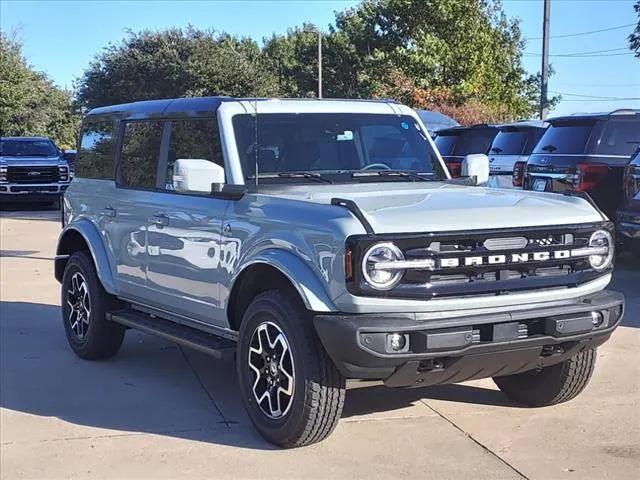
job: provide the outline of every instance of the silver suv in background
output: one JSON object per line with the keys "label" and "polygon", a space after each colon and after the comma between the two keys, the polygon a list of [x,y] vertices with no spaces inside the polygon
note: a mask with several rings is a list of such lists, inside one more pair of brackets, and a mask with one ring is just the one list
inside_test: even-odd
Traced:
{"label": "silver suv in background", "polygon": [[516,403],[544,407],[572,399],[585,388],[595,367],[596,348],[607,340],[623,318],[623,295],[605,289],[611,280],[614,254],[613,225],[585,197],[485,188],[490,172],[486,155],[471,155],[462,160],[461,179],[451,179],[423,123],[412,109],[394,102],[238,99],[213,97],[151,101],[93,109],[83,120],[74,181],[64,196],[63,227],[56,250],[55,276],[61,283],[62,321],[69,345],[79,357],[91,360],[112,357],[120,349],[127,328],[136,328],[217,356],[235,355],[235,372],[249,417],[265,439],[285,447],[312,444],[331,434],[343,410],[346,379],[381,380],[390,387],[415,387],[493,377],[500,389]]}
{"label": "silver suv in background", "polygon": [[0,202],[4,203],[19,202],[39,202],[56,203],[67,188],[72,178],[72,173],[63,153],[54,143],[51,139],[44,137],[1,137],[0,142]]}
{"label": "silver suv in background", "polygon": [[497,126],[498,132],[492,143],[489,152],[490,171],[491,173],[488,185],[492,187],[509,188],[522,188],[522,182],[525,166],[536,144],[543,134],[549,124],[539,121],[522,121]]}

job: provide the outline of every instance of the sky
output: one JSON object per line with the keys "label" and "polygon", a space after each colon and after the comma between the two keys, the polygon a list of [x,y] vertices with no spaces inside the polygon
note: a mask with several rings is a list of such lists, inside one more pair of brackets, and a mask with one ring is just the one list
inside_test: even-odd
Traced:
{"label": "sky", "polygon": [[[119,43],[127,30],[158,29],[191,25],[200,29],[210,28],[259,40],[274,33],[285,33],[288,28],[308,21],[325,28],[335,19],[334,12],[357,5],[357,1],[318,0],[298,1],[172,1],[131,0],[127,1],[30,1],[0,0],[0,29],[9,34],[15,31],[24,44],[24,54],[35,68],[46,73],[58,85],[69,88],[88,66],[95,54],[110,43]],[[549,82],[550,93],[563,93],[563,100],[551,114],[561,115],[579,112],[612,110],[618,108],[640,108],[640,60],[629,54],[627,36],[634,30],[632,26],[586,35],[566,36],[627,25],[637,21],[633,8],[634,0],[551,0],[550,45],[551,63],[555,71]],[[532,73],[540,71],[543,0],[504,0],[504,9],[507,16],[520,18],[523,36],[529,39],[523,64]],[[581,57],[561,55],[595,51],[597,56]]]}

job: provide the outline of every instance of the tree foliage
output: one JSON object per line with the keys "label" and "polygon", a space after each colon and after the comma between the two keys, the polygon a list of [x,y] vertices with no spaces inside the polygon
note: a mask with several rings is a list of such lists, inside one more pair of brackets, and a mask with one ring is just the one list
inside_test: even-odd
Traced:
{"label": "tree foliage", "polygon": [[[499,0],[364,0],[355,7],[336,13],[336,23],[323,32],[323,92],[325,97],[354,98],[388,97],[400,100],[412,106],[439,110],[463,121],[498,121],[529,117],[537,112],[539,100],[539,76],[527,74],[522,64],[523,42],[518,21],[506,18]],[[312,97],[317,95],[317,54],[318,28],[310,23],[287,30],[286,34],[265,38],[261,47],[252,39],[190,28],[129,33],[121,43],[110,45],[98,54],[77,85],[79,102],[85,108],[144,99],[210,95]]]}
{"label": "tree foliage", "polygon": [[76,86],[79,103],[85,108],[140,100],[212,95],[246,96],[251,95],[263,96],[277,93],[275,75],[265,66],[259,45],[249,38],[240,38],[225,34],[218,34],[213,31],[200,31],[190,27],[185,30],[173,29],[156,32],[152,31],[130,32],[121,43],[107,47],[97,55]]}
{"label": "tree foliage", "polygon": [[629,35],[628,40],[629,38],[629,46],[631,51],[635,52],[635,56],[640,59],[640,0],[639,0],[634,4],[634,9],[638,17],[638,22],[633,33]]}
{"label": "tree foliage", "polygon": [[57,87],[43,73],[35,71],[27,62],[22,53],[22,45],[18,40],[0,32],[0,133],[4,136],[40,135],[51,137],[58,145],[67,148],[75,144],[75,138],[79,118],[72,105],[71,92]]}

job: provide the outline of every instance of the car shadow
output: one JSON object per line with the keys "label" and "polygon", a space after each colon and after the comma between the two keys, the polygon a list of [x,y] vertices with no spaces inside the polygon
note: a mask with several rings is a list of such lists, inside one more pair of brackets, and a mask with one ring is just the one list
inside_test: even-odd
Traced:
{"label": "car shadow", "polygon": [[31,203],[0,203],[0,218],[9,218],[23,220],[53,221],[60,222],[60,208],[56,206],[52,206],[47,204]]}
{"label": "car shadow", "polygon": [[[64,336],[59,306],[24,302],[0,302],[0,406],[5,409],[45,417],[55,417],[74,425],[125,432],[147,433],[250,449],[269,450],[276,448],[263,440],[251,424],[243,408],[233,363],[216,361],[200,353],[181,348],[172,343],[134,331],[128,331],[121,351],[110,360],[89,362],[79,359],[71,351]],[[350,382],[343,418],[347,418],[405,408],[423,399],[436,399],[456,402],[506,406],[512,405],[497,391],[464,385],[411,389],[390,389],[379,384],[362,386],[357,382]],[[20,437],[21,433],[7,421],[3,427],[3,439]],[[46,433],[45,428],[34,435],[87,436],[87,431]]]}
{"label": "car shadow", "polygon": [[31,259],[52,261],[54,259],[51,257],[34,256],[35,253],[40,253],[40,251],[34,250],[0,250],[0,258],[6,257],[7,258],[20,258]]}

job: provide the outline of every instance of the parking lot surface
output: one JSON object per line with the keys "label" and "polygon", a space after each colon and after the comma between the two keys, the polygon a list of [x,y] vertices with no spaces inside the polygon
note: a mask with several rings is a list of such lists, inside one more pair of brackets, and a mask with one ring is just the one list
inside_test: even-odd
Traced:
{"label": "parking lot surface", "polygon": [[624,323],[598,352],[598,363],[592,382],[581,396],[566,404],[540,409],[521,408],[507,401],[490,379],[449,386],[404,390],[389,389],[377,383],[350,382],[343,418],[333,435],[321,444],[294,450],[276,450],[255,432],[242,407],[233,365],[134,331],[128,331],[122,351],[110,361],[88,362],[76,358],[66,344],[59,311],[59,286],[52,274],[54,249],[60,228],[58,211],[0,211],[0,475],[2,479],[37,478],[345,478],[602,479],[640,479],[640,259],[620,256],[612,288],[625,292],[628,304]]}

